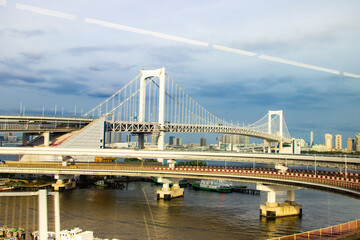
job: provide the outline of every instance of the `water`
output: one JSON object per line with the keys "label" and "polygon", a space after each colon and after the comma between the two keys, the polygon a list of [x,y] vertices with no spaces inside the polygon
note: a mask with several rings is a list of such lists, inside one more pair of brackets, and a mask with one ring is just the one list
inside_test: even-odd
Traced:
{"label": "water", "polygon": [[[237,193],[218,193],[202,191],[195,191],[190,188],[185,188],[184,197],[166,201],[156,199],[156,189],[160,187],[148,182],[131,182],[126,189],[105,189],[94,187],[82,188],[60,193],[61,221],[61,229],[70,229],[76,227],[93,231],[95,237],[113,239],[190,239],[265,239],[317,229],[358,219],[360,215],[360,200],[325,192],[302,189],[296,191],[296,201],[303,205],[303,217],[288,217],[272,220],[268,220],[259,217],[259,206],[266,202],[266,193],[263,192],[259,195],[249,195]],[[0,226],[4,224],[25,226],[29,230],[36,229],[36,224],[37,205],[34,197],[29,197],[25,200],[3,197],[0,200]],[[49,200],[49,230],[53,230],[53,210]],[[226,163],[227,166],[253,167],[253,163]],[[277,201],[283,203],[286,199],[286,193],[277,195]],[[246,185],[250,188],[256,188],[254,183],[236,183],[236,185]],[[210,165],[225,165],[225,162],[209,162]],[[272,167],[265,164],[256,164],[256,167]],[[18,159],[5,158],[10,161]]]}
{"label": "water", "polygon": [[[185,188],[184,197],[166,201],[156,199],[156,191],[158,187],[149,182],[131,182],[126,189],[80,188],[60,194],[61,218],[61,229],[69,229],[76,226],[86,230],[93,230],[95,236],[102,238],[136,239],[265,239],[302,232],[338,224],[357,219],[360,215],[360,201],[355,199],[329,193],[302,189],[296,192],[296,201],[303,205],[303,217],[287,217],[274,220],[268,220],[259,217],[259,204],[266,202],[266,194],[256,195],[248,195],[237,193],[218,193],[202,191],[196,191],[190,188]],[[286,193],[277,197],[278,202],[283,202],[286,198]],[[248,187],[255,187],[252,183]]]}

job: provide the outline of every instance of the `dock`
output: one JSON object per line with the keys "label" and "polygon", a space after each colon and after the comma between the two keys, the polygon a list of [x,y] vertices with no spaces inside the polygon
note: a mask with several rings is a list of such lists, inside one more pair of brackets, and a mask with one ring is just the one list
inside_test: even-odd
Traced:
{"label": "dock", "polygon": [[260,195],[260,190],[254,189],[245,188],[241,187],[234,187],[233,190],[234,192],[238,192],[243,194],[256,195]]}

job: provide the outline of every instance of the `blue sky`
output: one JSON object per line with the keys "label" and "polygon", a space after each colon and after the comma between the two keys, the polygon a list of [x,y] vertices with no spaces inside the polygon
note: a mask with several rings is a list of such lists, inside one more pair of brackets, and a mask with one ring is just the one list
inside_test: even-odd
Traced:
{"label": "blue sky", "polygon": [[[325,132],[343,135],[344,139],[360,131],[360,75],[360,16],[358,12],[360,1],[323,0],[313,1],[232,1],[228,0],[210,1],[156,1],[134,0],[130,1],[110,0],[47,1],[43,0],[0,0],[0,112],[19,112],[20,103],[26,106],[26,111],[53,110],[55,105],[70,112],[77,108],[86,111],[120,88],[137,75],[141,69],[150,69],[165,66],[168,74],[199,103],[215,115],[228,120],[251,123],[261,118],[269,110],[283,109],[288,128],[293,137],[309,138],[309,132],[314,130],[315,142],[323,142]],[[266,56],[277,57],[277,61],[271,60]]]}

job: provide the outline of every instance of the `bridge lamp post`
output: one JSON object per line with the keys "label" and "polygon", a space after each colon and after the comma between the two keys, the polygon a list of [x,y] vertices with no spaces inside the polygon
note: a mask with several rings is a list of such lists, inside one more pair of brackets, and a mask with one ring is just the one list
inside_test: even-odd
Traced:
{"label": "bridge lamp post", "polygon": [[343,156],[345,157],[344,162],[345,160],[345,176],[347,179],[347,163],[346,154]]}
{"label": "bridge lamp post", "polygon": [[315,177],[316,175],[316,154],[314,155],[315,165]]}

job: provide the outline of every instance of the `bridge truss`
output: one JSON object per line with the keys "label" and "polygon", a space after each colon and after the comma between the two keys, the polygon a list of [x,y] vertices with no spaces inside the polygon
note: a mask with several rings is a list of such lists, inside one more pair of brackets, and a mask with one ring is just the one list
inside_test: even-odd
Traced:
{"label": "bridge truss", "polygon": [[282,111],[270,111],[263,117],[259,120],[251,124],[240,126],[231,122],[220,118],[211,113],[199,104],[174,81],[169,75],[165,73],[165,68],[151,70],[142,70],[140,74],[133,79],[122,88],[100,104],[85,114],[84,117],[105,117],[108,131],[114,131],[129,132],[141,134],[148,133],[157,134],[162,142],[163,132],[197,132],[216,133],[239,134],[263,139],[276,142],[291,143],[291,137],[284,120]]}

